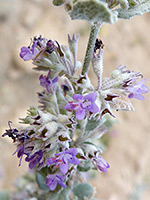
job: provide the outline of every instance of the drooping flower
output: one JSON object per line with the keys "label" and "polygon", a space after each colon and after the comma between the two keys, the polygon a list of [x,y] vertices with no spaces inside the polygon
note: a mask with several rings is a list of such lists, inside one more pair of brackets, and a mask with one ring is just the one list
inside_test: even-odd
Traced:
{"label": "drooping flower", "polygon": [[128,96],[131,100],[131,98],[135,98],[139,100],[143,100],[145,99],[144,96],[140,95],[143,94],[144,94],[148,92],[149,91],[148,87],[144,85],[144,84],[146,80],[144,79],[142,79],[142,80],[133,85],[130,85],[127,89],[130,94]]}
{"label": "drooping flower", "polygon": [[42,75],[39,77],[40,83],[41,86],[45,88],[46,88],[47,92],[49,92],[54,89],[55,85],[56,86],[55,82],[56,84],[58,80],[58,77],[57,77],[52,80],[51,80],[49,76],[50,74],[50,70],[47,75],[47,76]]}
{"label": "drooping flower", "polygon": [[52,191],[54,191],[58,183],[61,187],[65,187],[63,188],[68,187],[64,184],[65,178],[63,175],[57,174],[51,174],[53,175],[50,174],[48,175],[47,176],[46,185],[48,185],[49,189]]}
{"label": "drooping flower", "polygon": [[80,162],[77,158],[76,156],[77,154],[78,153],[76,148],[73,148],[69,149],[65,151],[61,152],[57,154],[55,154],[55,157],[53,157],[49,158],[47,162],[48,166],[53,165],[51,164],[56,164],[56,168],[57,167],[59,166],[60,170],[62,173],[62,174],[66,174],[68,171],[69,167],[69,163],[73,164],[74,165],[79,165],[80,163]]}
{"label": "drooping flower", "polygon": [[104,160],[101,156],[97,156],[92,159],[94,166],[95,164],[98,170],[103,172],[107,172],[107,169],[110,167],[106,160]]}
{"label": "drooping flower", "polygon": [[29,168],[32,169],[39,163],[42,164],[40,161],[41,160],[43,156],[43,152],[41,150],[37,152],[31,156],[28,155],[25,159],[26,162],[29,162]]}
{"label": "drooping flower", "polygon": [[67,105],[66,103],[65,109],[69,110],[70,111],[74,110],[75,112],[76,110],[76,118],[79,120],[85,119],[84,118],[87,110],[88,111],[92,113],[97,113],[99,110],[98,106],[95,104],[96,96],[97,98],[97,94],[98,93],[94,92],[93,93],[83,96],[80,94],[74,94],[72,98],[73,98],[74,101],[70,102]]}

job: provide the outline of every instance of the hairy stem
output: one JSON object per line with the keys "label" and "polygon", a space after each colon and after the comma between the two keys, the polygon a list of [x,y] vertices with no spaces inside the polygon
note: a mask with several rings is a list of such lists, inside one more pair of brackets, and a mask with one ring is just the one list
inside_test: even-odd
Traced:
{"label": "hairy stem", "polygon": [[101,26],[101,24],[95,24],[91,26],[91,30],[90,34],[87,48],[86,53],[84,60],[84,62],[82,70],[81,74],[82,72],[83,76],[88,70],[92,56],[94,49],[95,43],[97,36],[98,33]]}

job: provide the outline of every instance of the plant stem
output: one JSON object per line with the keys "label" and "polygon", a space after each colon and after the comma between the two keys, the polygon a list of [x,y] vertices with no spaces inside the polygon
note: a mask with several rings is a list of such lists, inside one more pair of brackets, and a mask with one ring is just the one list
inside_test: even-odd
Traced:
{"label": "plant stem", "polygon": [[97,36],[98,33],[100,28],[101,24],[94,24],[91,26],[91,30],[90,34],[87,48],[86,53],[84,60],[84,62],[81,74],[82,74],[84,75],[88,70],[92,56],[94,49],[95,43]]}

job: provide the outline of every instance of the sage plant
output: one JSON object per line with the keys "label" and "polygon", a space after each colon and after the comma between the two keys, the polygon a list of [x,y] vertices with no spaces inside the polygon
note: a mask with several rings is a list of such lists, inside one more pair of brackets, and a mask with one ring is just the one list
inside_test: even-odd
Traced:
{"label": "sage plant", "polygon": [[[104,23],[115,23],[119,18],[128,19],[136,15],[140,15],[150,10],[150,1],[146,0],[142,1],[138,0],[54,0],[53,4],[57,6],[63,5],[70,16],[74,20],[76,19],[87,20],[91,26],[91,30],[84,60],[84,64],[77,60],[77,48],[79,35],[68,36],[68,46],[64,46],[59,43],[56,38],[46,38],[40,35],[33,37],[29,46],[23,46],[20,51],[20,57],[25,61],[33,60],[34,70],[44,71],[39,77],[39,84],[41,85],[42,91],[38,93],[38,97],[39,107],[31,106],[28,110],[27,116],[20,121],[27,126],[19,128],[12,128],[9,121],[9,128],[2,136],[7,136],[11,138],[16,145],[16,149],[15,153],[19,159],[19,167],[24,157],[30,169],[34,170],[39,188],[35,193],[22,193],[21,199],[29,199],[34,197],[35,199],[68,200],[75,200],[94,199],[92,186],[84,180],[83,175],[91,169],[104,173],[108,171],[110,166],[106,160],[102,157],[103,152],[99,142],[101,137],[107,132],[107,116],[116,117],[112,110],[133,111],[134,109],[129,99],[135,98],[139,100],[144,100],[143,94],[147,93],[149,89],[145,85],[145,80],[140,72],[135,72],[125,66],[119,66],[112,71],[109,77],[102,78],[103,70],[103,57],[104,43],[96,36]],[[88,76],[88,71],[90,64],[97,78],[97,85],[95,89]],[[78,76],[76,72],[81,68],[81,74]]]}

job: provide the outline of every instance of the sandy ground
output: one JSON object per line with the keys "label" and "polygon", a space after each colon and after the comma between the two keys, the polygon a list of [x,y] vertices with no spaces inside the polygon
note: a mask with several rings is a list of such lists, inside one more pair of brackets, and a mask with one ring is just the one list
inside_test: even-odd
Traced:
{"label": "sandy ground", "polygon": [[[31,105],[37,105],[36,96],[36,92],[39,91],[38,80],[39,73],[33,71],[31,63],[23,62],[18,55],[20,47],[24,45],[28,45],[32,36],[36,35],[40,35],[57,40],[62,44],[67,44],[67,34],[80,33],[78,57],[82,62],[89,33],[89,27],[87,23],[80,21],[71,21],[62,8],[53,7],[48,0],[43,1],[41,0],[13,0],[1,0],[0,3],[0,91],[0,131],[2,134],[7,126],[7,120],[12,120],[14,126],[18,124],[18,118],[24,117],[27,109]],[[103,200],[150,200],[150,137],[150,121],[149,93],[147,94],[144,102],[133,100],[132,102],[135,108],[135,112],[123,112],[115,113],[119,121],[114,127],[112,131],[116,133],[111,138],[107,151],[104,154],[104,158],[108,161],[111,166],[107,174],[97,173],[97,178],[91,181],[97,189],[97,198]],[[145,14],[144,16],[136,17],[129,21],[124,20],[120,20],[116,23],[112,25],[107,24],[102,27],[99,37],[103,40],[105,45],[104,58],[104,76],[109,76],[112,70],[121,64],[127,65],[130,70],[141,71],[146,79],[148,88],[150,84],[150,14]],[[18,169],[18,159],[11,154],[16,150],[14,146],[9,139],[0,138],[0,189],[13,189],[13,184],[16,178],[27,171],[27,166],[24,162]],[[139,197],[132,198],[134,193],[139,193]]]}

